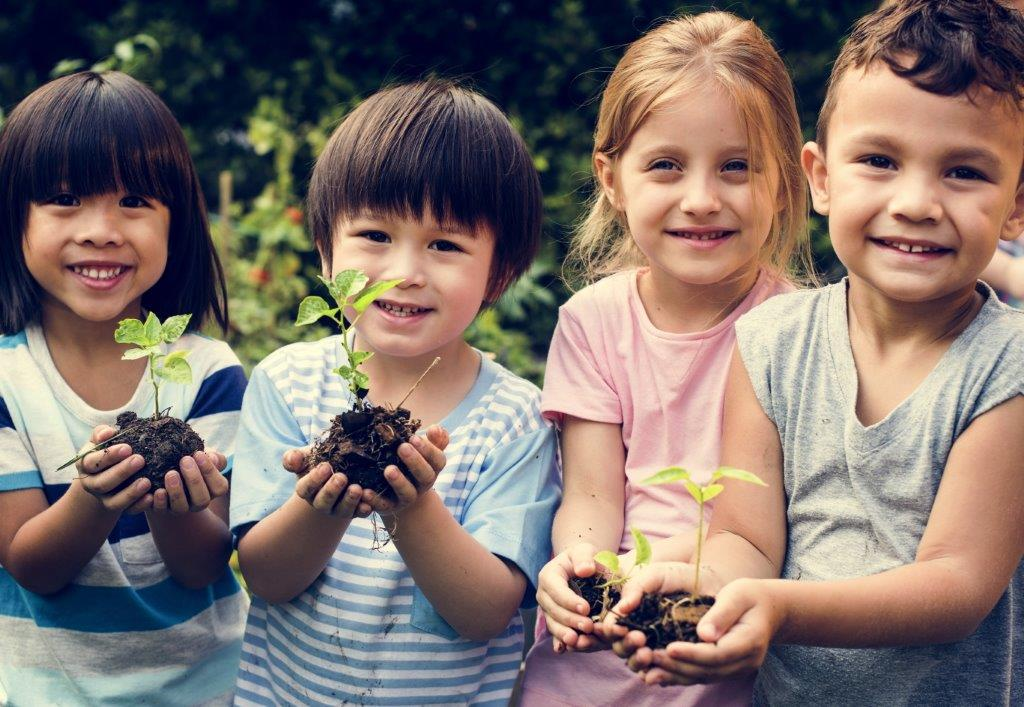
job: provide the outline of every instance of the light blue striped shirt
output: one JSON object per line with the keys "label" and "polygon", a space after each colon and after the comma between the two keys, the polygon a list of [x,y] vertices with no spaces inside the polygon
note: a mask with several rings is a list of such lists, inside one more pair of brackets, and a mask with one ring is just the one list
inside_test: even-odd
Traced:
{"label": "light blue striped shirt", "polygon": [[[236,704],[341,703],[404,705],[435,703],[506,704],[519,667],[523,640],[523,623],[517,615],[501,635],[484,643],[460,638],[416,587],[407,567],[393,545],[374,551],[371,519],[357,519],[351,524],[322,574],[297,599],[273,606],[254,596],[246,632],[236,697]],[[555,433],[540,415],[538,389],[483,357],[477,380],[465,398],[441,423],[451,434],[446,466],[434,486],[455,518],[481,545],[518,566],[532,583],[550,555],[550,530],[559,494]],[[280,467],[283,451],[308,445],[329,426],[333,417],[351,407],[351,398],[334,370],[345,361],[339,337],[292,345],[277,351],[255,369],[242,408],[230,519],[236,530],[258,521],[280,506],[294,493],[295,477]],[[528,587],[523,605],[531,603],[534,589]]]}
{"label": "light blue striped shirt", "polygon": [[[24,589],[0,566],[0,704],[5,698],[15,705],[145,704],[150,705],[223,704],[230,701],[248,601],[228,568],[217,582],[202,590],[187,590],[170,577],[152,538],[144,514],[122,516],[101,549],[65,589],[45,597]],[[130,403],[115,411],[96,411],[79,398],[56,370],[40,328],[32,325],[17,335],[0,337],[0,493],[38,487],[52,505],[66,492],[77,471],[72,467],[54,471],[89,440],[93,426],[112,423],[119,413],[129,409],[143,416],[152,412],[154,391],[144,375]],[[207,444],[230,457],[246,376],[228,345],[190,333],[166,349],[188,348],[195,379],[191,385],[165,385],[160,392],[162,406],[171,405],[171,414],[187,419]]]}

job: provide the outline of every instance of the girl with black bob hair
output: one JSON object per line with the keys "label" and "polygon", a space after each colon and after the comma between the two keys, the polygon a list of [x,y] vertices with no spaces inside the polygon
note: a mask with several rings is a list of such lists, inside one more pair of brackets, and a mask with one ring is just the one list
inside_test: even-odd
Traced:
{"label": "girl with black bob hair", "polygon": [[[232,451],[245,380],[241,364],[225,343],[195,334],[210,315],[225,330],[228,322],[224,276],[212,243],[199,184],[181,128],[163,102],[148,88],[125,74],[85,72],[53,80],[22,100],[0,132],[0,515],[0,680],[12,704],[57,701],[61,703],[228,704],[231,699],[248,599],[226,564],[231,553],[226,470]],[[144,317],[148,311],[161,318],[190,313],[188,328],[174,343],[160,344],[163,355],[187,350],[193,380],[163,387],[158,406],[187,421],[207,445],[164,474],[164,488],[155,489],[147,477],[132,479],[146,462],[126,444],[114,444],[62,469],[62,462],[115,434],[110,424],[123,412],[146,414],[156,407],[146,358],[124,358],[128,346],[113,340],[121,319]]]}

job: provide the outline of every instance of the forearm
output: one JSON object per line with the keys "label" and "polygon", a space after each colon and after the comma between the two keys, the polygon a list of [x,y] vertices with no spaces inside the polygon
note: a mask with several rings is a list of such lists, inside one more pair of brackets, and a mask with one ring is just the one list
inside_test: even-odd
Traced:
{"label": "forearm", "polygon": [[146,516],[156,545],[172,577],[187,588],[200,589],[217,580],[224,573],[231,550],[231,535],[226,523],[209,508],[202,511],[180,515],[165,513],[147,512]]}
{"label": "forearm", "polygon": [[702,551],[703,557],[701,563],[702,567],[710,569],[722,585],[737,579],[744,578],[774,579],[780,576],[782,568],[777,566],[753,544],[740,535],[726,531],[718,531],[708,536]]}
{"label": "forearm", "polygon": [[914,563],[868,577],[839,581],[817,582],[786,580],[760,580],[767,594],[779,607],[780,621],[774,640],[778,642],[850,648],[934,644],[961,640],[972,634],[994,605],[991,594],[981,590],[979,583],[971,580],[971,572],[950,557]]}
{"label": "forearm", "polygon": [[461,527],[445,506],[435,491],[424,493],[419,500],[400,515],[393,539],[415,582],[434,608],[462,637],[479,641],[489,640],[505,629],[521,603],[528,583],[523,573],[493,554]]}
{"label": "forearm", "polygon": [[13,537],[7,553],[5,567],[22,587],[39,594],[52,594],[64,588],[99,551],[120,517],[120,512],[106,510],[98,500],[82,488],[76,480],[64,495],[54,504],[25,522]]}
{"label": "forearm", "polygon": [[599,550],[619,551],[623,528],[623,499],[609,499],[593,494],[566,492],[555,515],[552,532],[553,551],[557,554],[569,547],[581,543],[589,543]]}
{"label": "forearm", "polygon": [[293,494],[281,507],[253,526],[242,538],[238,547],[240,569],[251,591],[271,603],[289,602],[312,584],[326,566],[351,521],[349,516],[328,516],[317,512],[304,500]]}

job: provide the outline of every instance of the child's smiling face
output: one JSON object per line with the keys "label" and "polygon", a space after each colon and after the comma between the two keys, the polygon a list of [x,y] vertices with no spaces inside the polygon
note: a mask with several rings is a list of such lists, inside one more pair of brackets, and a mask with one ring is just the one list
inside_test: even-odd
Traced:
{"label": "child's smiling face", "polygon": [[614,164],[601,154],[596,157],[597,172],[613,206],[624,213],[632,237],[654,270],[689,285],[713,285],[757,269],[758,257],[770,231],[775,206],[772,194],[777,179],[765,179],[764,170],[751,162],[747,131],[735,102],[725,90],[711,83],[702,89],[680,95],[646,117]]}
{"label": "child's smiling face", "polygon": [[472,232],[461,229],[445,230],[428,211],[422,220],[367,214],[339,222],[334,231],[332,261],[336,270],[355,268],[364,271],[373,281],[401,279],[401,283],[372,304],[359,320],[357,330],[361,344],[370,350],[385,355],[403,358],[443,356],[462,343],[462,334],[476,316],[486,296],[495,242],[489,228]]}
{"label": "child's smiling face", "polygon": [[854,280],[858,280],[893,301],[924,302],[971,291],[976,279],[992,257],[999,238],[1015,238],[1024,226],[1024,198],[1020,182],[1024,151],[1024,121],[1019,111],[987,89],[972,90],[969,95],[945,96],[930,93],[897,76],[885,64],[875,63],[864,69],[851,70],[840,80],[836,109],[829,122],[826,149],[811,142],[804,150],[803,163],[810,179],[815,210],[829,217],[829,231],[834,249]]}
{"label": "child's smiling face", "polygon": [[80,197],[70,193],[59,194],[41,203],[30,204],[22,248],[28,271],[43,290],[43,310],[59,308],[90,322],[116,321],[124,316],[137,316],[142,295],[156,283],[163,273],[167,262],[170,213],[167,207],[156,199],[119,192]]}

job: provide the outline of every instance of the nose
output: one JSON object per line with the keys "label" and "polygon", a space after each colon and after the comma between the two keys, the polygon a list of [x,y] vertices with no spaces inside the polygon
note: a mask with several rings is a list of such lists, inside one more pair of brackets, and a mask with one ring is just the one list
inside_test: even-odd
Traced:
{"label": "nose", "polygon": [[403,280],[397,287],[402,290],[417,287],[422,287],[426,282],[425,259],[420,251],[408,244],[409,247],[398,246],[390,248],[379,276],[381,280],[398,279]]}
{"label": "nose", "polygon": [[81,227],[76,231],[75,242],[80,245],[90,245],[94,247],[107,247],[123,245],[124,241],[121,219],[117,206],[104,203],[93,203],[83,208]]}
{"label": "nose", "polygon": [[925,174],[906,174],[903,178],[893,183],[893,193],[889,200],[888,211],[890,216],[913,222],[937,222],[942,218],[943,212],[942,204],[937,192],[935,181]]}
{"label": "nose", "polygon": [[684,180],[683,185],[684,190],[678,206],[682,212],[688,215],[699,217],[711,215],[721,210],[721,204],[716,180],[712,177],[700,174],[694,174],[688,179]]}

